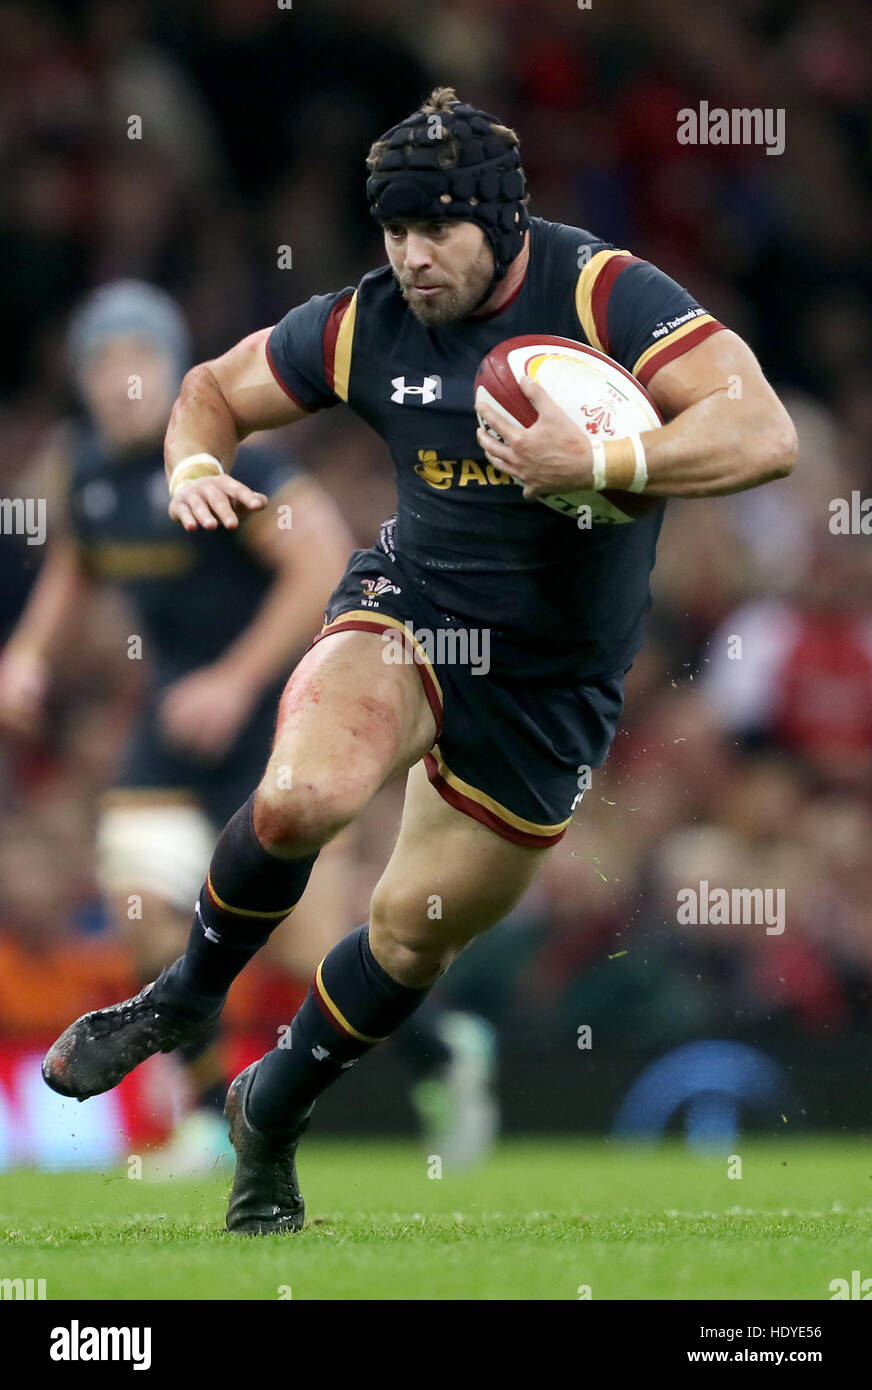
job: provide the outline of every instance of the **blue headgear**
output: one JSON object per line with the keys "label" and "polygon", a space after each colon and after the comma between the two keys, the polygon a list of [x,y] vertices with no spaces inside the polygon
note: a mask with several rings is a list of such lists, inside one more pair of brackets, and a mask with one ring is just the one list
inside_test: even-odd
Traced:
{"label": "blue headgear", "polygon": [[172,357],[178,384],[190,365],[190,335],[182,313],[175,301],[164,291],[148,283],[134,280],[120,280],[100,287],[89,296],[74,314],[69,326],[67,338],[67,351],[72,370],[76,374],[83,359],[98,349],[106,339],[117,336],[134,335],[149,339],[163,352]]}

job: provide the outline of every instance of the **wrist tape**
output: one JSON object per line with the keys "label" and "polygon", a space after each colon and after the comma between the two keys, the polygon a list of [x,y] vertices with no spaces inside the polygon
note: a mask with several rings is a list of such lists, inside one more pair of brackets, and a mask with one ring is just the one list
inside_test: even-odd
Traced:
{"label": "wrist tape", "polygon": [[215,476],[225,473],[219,460],[206,452],[189,456],[176,465],[168,481],[169,491],[171,498],[181,485],[203,476]]}
{"label": "wrist tape", "polygon": [[634,434],[623,439],[607,441],[596,439],[591,441],[593,460],[593,489],[599,491],[609,488],[639,493],[643,492],[648,480],[645,450],[639,434]]}

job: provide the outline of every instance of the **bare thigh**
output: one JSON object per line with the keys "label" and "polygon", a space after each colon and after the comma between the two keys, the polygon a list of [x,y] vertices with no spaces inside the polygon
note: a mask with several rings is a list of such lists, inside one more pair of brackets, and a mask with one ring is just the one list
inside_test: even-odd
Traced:
{"label": "bare thigh", "polygon": [[469,941],[501,920],[521,898],[550,851],[515,845],[445,802],[430,784],[422,762],[409,772],[401,829],[393,853],[371,899],[370,942],[375,958],[394,979],[411,987],[424,987],[434,982]]}
{"label": "bare thigh", "polygon": [[254,824],[260,843],[276,854],[297,858],[313,853],[347,825],[387,780],[417,762],[435,741],[435,723],[416,667],[385,662],[386,645],[377,633],[350,631],[333,634],[311,648],[294,671],[281,698],[272,753],[255,797]]}

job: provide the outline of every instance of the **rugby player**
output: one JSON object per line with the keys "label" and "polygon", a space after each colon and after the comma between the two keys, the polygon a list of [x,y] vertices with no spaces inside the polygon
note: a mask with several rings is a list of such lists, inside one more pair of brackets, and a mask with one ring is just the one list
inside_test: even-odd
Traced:
{"label": "rugby player", "polygon": [[[187,539],[168,515],[161,447],[172,405],[189,361],[188,330],[179,308],[165,293],[145,283],[124,280],[95,291],[72,317],[67,355],[85,415],[64,425],[52,439],[43,462],[58,494],[59,519],[40,578],[0,661],[0,729],[32,736],[45,709],[54,650],[65,625],[83,618],[88,593],[100,582],[121,591],[131,605],[154,675],[112,788],[102,797],[97,828],[97,879],[114,928],[127,943],[143,984],[180,953],[216,835],[260,776],[270,752],[276,706],[290,669],[320,625],[324,602],[344,568],[353,540],[339,513],[320,485],[274,447],[250,440],[237,456],[234,476],[270,502],[259,510],[242,509],[235,525]],[[492,1091],[495,1044],[486,1020],[431,1004],[395,1037],[429,1151],[435,1144],[455,1168],[480,1158],[496,1137],[497,1113]],[[201,1172],[232,1158],[222,1114],[227,1092],[224,1061],[216,1030],[179,1049],[193,1103],[167,1147],[147,1163],[149,1176]],[[273,935],[267,952],[276,968],[307,981],[321,958],[347,931],[353,882],[349,835],[332,842],[294,917],[295,931]]]}
{"label": "rugby player", "polygon": [[[489,417],[504,443],[476,428],[472,380],[482,357],[502,341],[520,334],[555,334],[586,342],[610,355],[648,388],[668,423],[642,435],[650,497],[703,497],[751,488],[790,473],[797,449],[793,426],[748,347],[661,270],[581,229],[529,216],[518,138],[511,129],[442,88],[369,150],[367,191],[371,212],[383,229],[388,263],[352,287],[315,297],[186,377],[165,439],[171,515],[187,531],[232,525],[236,513],[262,505],[255,491],[230,473],[238,443],[251,431],[280,426],[342,400],[373,427],[388,444],[396,469],[399,509],[371,548],[355,551],[327,607],[324,625],[281,695],[274,744],[264,777],[218,839],[185,954],[134,999],[78,1019],[48,1052],[42,1071],[49,1086],[80,1099],[109,1088],[150,1053],[186,1045],[218,1015],[230,983],[299,899],[319,852],[396,772],[408,771],[401,831],[371,901],[369,918],[325,955],[285,1042],[236,1077],[226,1107],[237,1164],[227,1218],[228,1230],[259,1234],[300,1229],[305,1211],[296,1176],[296,1149],[319,1094],[416,1011],[460,949],[510,911],[564,833],[579,799],[579,768],[602,765],[622,710],[622,681],[640,645],[662,504],[630,524],[580,527],[537,500],[550,491],[630,484],[623,458],[595,460],[589,439],[531,382],[524,389],[539,416],[530,428],[508,428]],[[489,669],[450,660],[420,634],[489,631]],[[415,660],[393,660],[396,641],[406,644]]]}

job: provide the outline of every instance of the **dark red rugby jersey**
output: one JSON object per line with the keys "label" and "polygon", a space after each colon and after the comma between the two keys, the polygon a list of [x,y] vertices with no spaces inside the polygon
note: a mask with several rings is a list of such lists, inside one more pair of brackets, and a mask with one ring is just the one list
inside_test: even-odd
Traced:
{"label": "dark red rugby jersey", "polygon": [[476,440],[472,382],[481,359],[501,341],[523,334],[551,334],[579,340],[607,353],[645,385],[662,366],[722,327],[680,286],[658,268],[579,229],[533,217],[528,270],[519,291],[496,315],[425,328],[406,305],[389,265],[367,274],[358,286],[315,297],[290,311],[273,329],[267,349],[270,366],[282,387],[309,411],[345,402],[385,440],[394,462],[398,493],[396,551],[415,584],[440,608],[524,643],[574,653],[574,667],[582,676],[607,674],[627,667],[639,648],[663,507],[626,525],[595,524],[588,530],[523,494],[506,473],[488,463]]}

